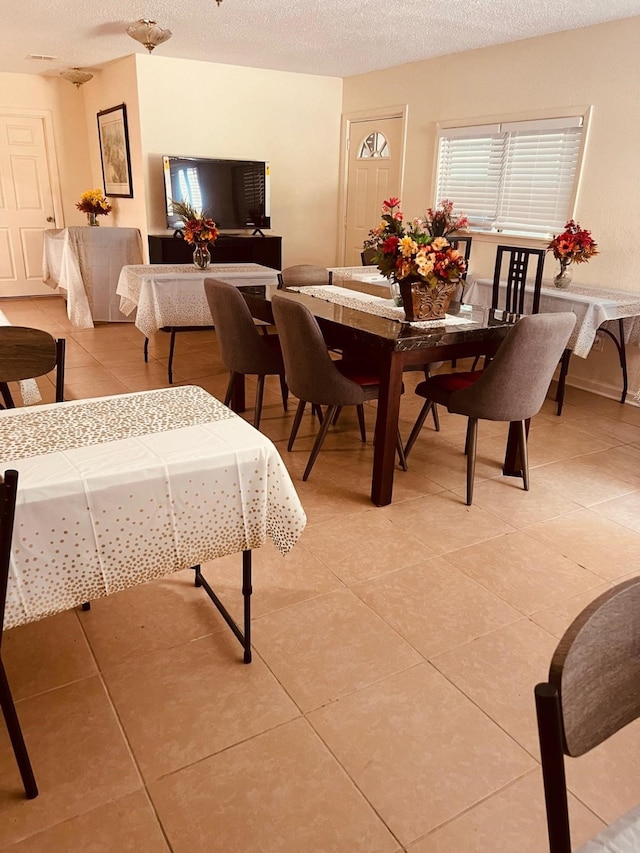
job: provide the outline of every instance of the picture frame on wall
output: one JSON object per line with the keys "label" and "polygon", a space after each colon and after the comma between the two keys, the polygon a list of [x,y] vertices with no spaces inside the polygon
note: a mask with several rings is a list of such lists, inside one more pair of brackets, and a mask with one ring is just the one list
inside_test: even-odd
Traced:
{"label": "picture frame on wall", "polygon": [[112,197],[133,198],[133,191],[126,107],[124,103],[97,113],[97,120],[105,196]]}

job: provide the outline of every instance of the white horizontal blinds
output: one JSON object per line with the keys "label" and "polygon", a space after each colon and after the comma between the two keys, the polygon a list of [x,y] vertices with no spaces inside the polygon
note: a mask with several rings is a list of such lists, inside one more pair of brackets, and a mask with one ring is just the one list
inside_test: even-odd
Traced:
{"label": "white horizontal blinds", "polygon": [[502,135],[493,133],[489,130],[477,136],[440,137],[437,180],[436,203],[445,199],[454,200],[457,212],[463,211],[468,216],[471,226],[483,229],[490,229],[497,216],[504,143]]}
{"label": "white horizontal blinds", "polygon": [[437,201],[447,198],[454,200],[457,209],[468,214],[472,228],[510,231],[545,237],[562,229],[570,212],[580,154],[582,131],[582,116],[548,120],[504,123],[499,125],[459,128],[441,131],[437,179]]}

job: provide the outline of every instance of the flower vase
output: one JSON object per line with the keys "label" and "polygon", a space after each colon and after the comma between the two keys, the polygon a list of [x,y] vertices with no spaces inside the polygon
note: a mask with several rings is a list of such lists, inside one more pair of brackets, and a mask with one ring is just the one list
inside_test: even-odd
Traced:
{"label": "flower vase", "polygon": [[443,319],[458,286],[458,282],[441,282],[433,286],[422,279],[411,279],[407,278],[399,282],[407,322]]}
{"label": "flower vase", "polygon": [[554,278],[554,283],[555,287],[563,289],[568,288],[571,283],[572,277],[572,271],[569,265],[561,262],[559,272]]}
{"label": "flower vase", "polygon": [[194,266],[199,269],[204,270],[208,269],[211,261],[211,258],[207,242],[199,242],[195,244],[193,255]]}
{"label": "flower vase", "polygon": [[88,212],[90,213],[87,213],[87,217],[88,225],[91,226],[95,227],[99,226],[99,221],[98,221],[96,213],[92,212]]}

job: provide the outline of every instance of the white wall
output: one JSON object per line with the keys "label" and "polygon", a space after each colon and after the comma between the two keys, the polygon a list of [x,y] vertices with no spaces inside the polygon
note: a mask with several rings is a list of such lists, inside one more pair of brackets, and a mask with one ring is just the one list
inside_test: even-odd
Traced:
{"label": "white wall", "polygon": [[271,231],[266,233],[283,236],[283,265],[308,262],[329,265],[336,264],[339,143],[342,81],[338,79],[166,58],[154,55],[137,55],[137,65],[141,136],[146,182],[146,198],[150,233],[167,233],[161,158],[162,154],[264,160],[271,164]]}
{"label": "white wall", "polygon": [[[345,79],[343,109],[345,113],[407,102],[409,111],[403,207],[407,216],[420,215],[433,201],[437,122],[505,117],[534,117],[547,109],[593,106],[576,212],[578,223],[592,231],[601,253],[574,270],[574,282],[640,291],[631,255],[640,226],[640,111],[637,107],[637,94],[640,81],[640,18],[634,18],[444,57]],[[587,361],[572,359],[573,380],[586,386],[615,393],[621,382],[612,344],[606,340],[604,354],[592,353]],[[471,269],[481,275],[492,275],[496,242],[507,242],[503,237],[474,238]],[[631,389],[636,390],[640,377],[640,356],[636,347],[629,347]],[[549,257],[544,276],[553,276],[554,262]]]}

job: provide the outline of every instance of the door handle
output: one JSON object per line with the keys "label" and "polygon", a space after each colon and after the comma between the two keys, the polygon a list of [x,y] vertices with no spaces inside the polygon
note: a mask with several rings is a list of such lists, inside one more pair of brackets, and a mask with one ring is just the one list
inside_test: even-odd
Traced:
{"label": "door handle", "polygon": [[55,218],[52,216],[48,216],[46,220],[48,222],[55,222]]}

